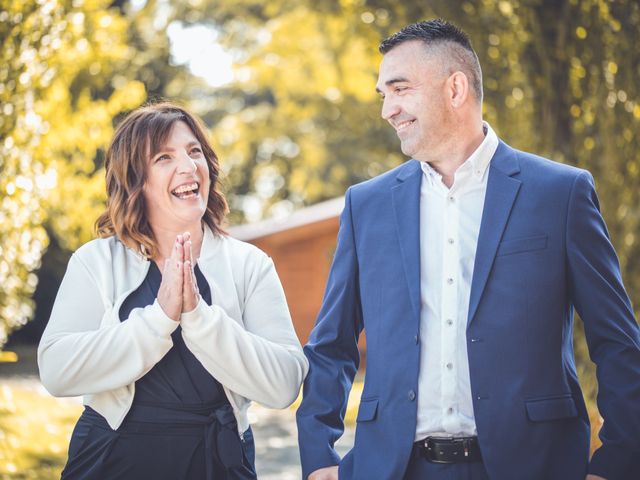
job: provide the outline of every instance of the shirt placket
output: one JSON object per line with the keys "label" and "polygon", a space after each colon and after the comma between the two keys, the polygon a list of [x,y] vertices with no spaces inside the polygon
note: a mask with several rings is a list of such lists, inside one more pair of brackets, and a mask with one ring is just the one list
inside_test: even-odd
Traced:
{"label": "shirt placket", "polygon": [[443,283],[442,287],[440,328],[441,336],[441,380],[443,427],[447,432],[456,432],[458,423],[456,417],[457,404],[455,398],[457,387],[457,367],[455,359],[456,345],[456,323],[458,316],[458,305],[457,296],[459,279],[459,227],[460,215],[459,194],[453,189],[447,193],[442,243],[443,241]]}

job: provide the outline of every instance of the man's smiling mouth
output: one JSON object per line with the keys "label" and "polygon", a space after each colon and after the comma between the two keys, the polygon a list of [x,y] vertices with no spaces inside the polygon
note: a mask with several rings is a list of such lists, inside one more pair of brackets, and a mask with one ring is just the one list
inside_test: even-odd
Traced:
{"label": "man's smiling mouth", "polygon": [[396,131],[399,132],[403,130],[410,125],[416,121],[414,120],[409,120],[400,123],[396,125],[395,126]]}

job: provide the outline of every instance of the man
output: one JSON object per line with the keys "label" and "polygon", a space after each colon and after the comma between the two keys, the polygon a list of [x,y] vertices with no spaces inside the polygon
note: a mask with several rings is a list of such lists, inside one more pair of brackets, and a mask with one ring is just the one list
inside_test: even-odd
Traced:
{"label": "man", "polygon": [[[436,20],[408,26],[381,43],[382,60],[377,88],[383,97],[382,116],[397,131],[403,153],[412,159],[397,168],[347,191],[337,247],[321,312],[305,352],[311,364],[297,416],[303,475],[310,480],[337,479],[355,479],[378,480],[421,479],[564,480],[640,478],[633,464],[640,455],[640,333],[598,205],[590,173],[513,149],[498,139],[490,126],[482,121],[482,89],[480,64],[466,34],[447,22]],[[572,345],[573,308],[583,318],[590,355],[598,367],[599,392],[598,403],[605,422],[600,434],[603,444],[589,463],[589,421],[576,374]],[[357,339],[364,328],[367,335],[367,370],[358,416],[354,447],[341,461],[332,446],[342,432],[347,396],[359,363]]]}

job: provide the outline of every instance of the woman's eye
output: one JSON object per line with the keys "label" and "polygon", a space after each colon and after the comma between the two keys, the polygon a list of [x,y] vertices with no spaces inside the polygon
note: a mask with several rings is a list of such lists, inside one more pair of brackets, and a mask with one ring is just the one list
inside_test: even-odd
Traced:
{"label": "woman's eye", "polygon": [[196,147],[192,149],[191,152],[192,155],[197,155],[202,154],[202,149],[200,147]]}
{"label": "woman's eye", "polygon": [[166,160],[170,160],[171,157],[169,155],[165,154],[156,158],[155,162],[158,162]]}

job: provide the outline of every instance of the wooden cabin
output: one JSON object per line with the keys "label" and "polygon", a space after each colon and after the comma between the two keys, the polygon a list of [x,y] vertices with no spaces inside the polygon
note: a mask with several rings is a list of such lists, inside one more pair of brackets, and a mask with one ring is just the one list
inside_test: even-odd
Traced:
{"label": "wooden cabin", "polygon": [[[230,235],[238,239],[254,244],[267,253],[273,260],[284,288],[296,331],[302,344],[306,344],[320,309],[329,272],[335,249],[339,224],[339,216],[344,206],[344,196],[297,210],[284,219],[270,219],[229,228]],[[360,349],[364,364],[365,345],[363,333],[360,340]]]}

